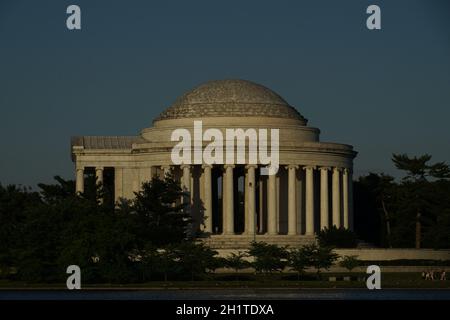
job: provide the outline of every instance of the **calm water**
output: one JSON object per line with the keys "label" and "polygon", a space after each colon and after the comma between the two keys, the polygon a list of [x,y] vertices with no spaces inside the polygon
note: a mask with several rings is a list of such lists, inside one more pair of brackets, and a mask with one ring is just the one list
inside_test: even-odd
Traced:
{"label": "calm water", "polygon": [[386,289],[369,291],[365,289],[300,289],[296,290],[290,289],[285,290],[267,289],[260,289],[256,290],[252,289],[229,290],[221,289],[213,290],[209,289],[205,290],[182,290],[169,289],[165,290],[118,290],[114,291],[92,290],[85,291],[41,290],[18,291],[16,290],[0,290],[0,300],[201,300],[222,299],[233,300],[246,299],[250,300],[265,299],[274,299],[315,300],[450,300],[450,289],[420,289],[415,290],[409,289]]}

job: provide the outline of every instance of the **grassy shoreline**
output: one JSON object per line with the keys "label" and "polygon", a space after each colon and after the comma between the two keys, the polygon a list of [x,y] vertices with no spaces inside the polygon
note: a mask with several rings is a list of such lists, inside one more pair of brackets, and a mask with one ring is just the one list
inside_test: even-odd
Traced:
{"label": "grassy shoreline", "polygon": [[[187,289],[191,290],[212,289],[312,289],[350,289],[367,288],[364,279],[350,281],[338,280],[345,276],[357,276],[361,278],[366,274],[344,273],[322,275],[321,281],[311,278],[306,280],[284,279],[286,275],[275,274],[266,277],[249,274],[241,274],[238,276],[246,276],[245,280],[234,279],[235,274],[230,274],[228,280],[223,280],[223,276],[214,276],[207,280],[185,281],[155,281],[143,283],[119,284],[110,284],[106,283],[92,284],[82,284],[82,289],[87,290],[142,290]],[[450,280],[443,281],[437,280],[432,281],[421,279],[420,274],[416,273],[386,273],[382,275],[382,288],[399,289],[450,289]],[[0,280],[0,291],[9,290],[66,290],[66,283],[54,283],[50,284],[36,283],[28,283],[20,281]],[[329,281],[329,277],[339,277],[337,281]]]}

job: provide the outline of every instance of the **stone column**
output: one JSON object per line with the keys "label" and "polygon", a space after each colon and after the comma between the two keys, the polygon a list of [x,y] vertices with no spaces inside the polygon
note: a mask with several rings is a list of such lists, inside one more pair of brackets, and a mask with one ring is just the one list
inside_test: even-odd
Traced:
{"label": "stone column", "polygon": [[249,193],[249,189],[248,186],[249,184],[248,169],[246,165],[244,172],[244,230],[243,234],[248,234],[248,219],[249,207],[248,209],[249,203],[248,197]]}
{"label": "stone column", "polygon": [[226,197],[227,195],[226,190],[227,186],[226,177],[226,172],[225,167],[223,167],[222,174],[222,234],[225,234],[226,232],[226,226],[227,220],[226,216],[227,210],[227,201]]}
{"label": "stone column", "polygon": [[168,174],[170,174],[171,170],[171,167],[168,165],[164,165],[160,167],[162,168],[161,169],[163,173],[163,178],[165,179]]}
{"label": "stone column", "polygon": [[260,175],[259,178],[259,208],[258,217],[259,221],[258,232],[262,234],[264,229],[264,191],[263,189],[264,185],[263,180]]}
{"label": "stone column", "polygon": [[276,234],[279,234],[280,232],[280,213],[281,209],[280,198],[280,176],[278,175],[276,175],[276,182],[275,186],[276,190]]}
{"label": "stone column", "polygon": [[354,223],[353,194],[353,184],[352,169],[348,169],[348,216],[349,214],[348,222],[349,226],[348,226],[351,231],[354,231]]}
{"label": "stone column", "polygon": [[103,167],[97,167],[95,168],[96,184],[98,185],[102,185],[103,183]]}
{"label": "stone column", "polygon": [[256,231],[255,220],[256,220],[255,191],[255,173],[256,165],[250,165],[246,166],[247,171],[246,190],[249,193],[246,197],[247,201],[246,224],[245,222],[246,228],[246,233],[249,235],[254,235]]}
{"label": "stone column", "polygon": [[203,165],[204,172],[204,205],[203,203],[204,209],[204,216],[205,232],[210,233],[212,233],[213,229],[212,213],[212,194],[211,171],[211,166],[209,165]]}
{"label": "stone column", "polygon": [[225,205],[224,218],[224,234],[231,235],[229,234],[234,234],[234,204],[233,175],[233,171],[234,165],[228,164],[224,166],[225,170],[224,185],[224,200]]}
{"label": "stone column", "polygon": [[145,183],[151,180],[151,168],[147,167],[141,167],[139,170],[139,182],[140,188],[142,187],[143,183]]}
{"label": "stone column", "polygon": [[157,166],[151,166],[150,169],[150,179],[156,178],[157,176]]}
{"label": "stone column", "polygon": [[313,175],[314,167],[310,166],[305,167],[306,173],[306,188],[305,192],[306,198],[306,226],[305,235],[314,235],[314,182]]}
{"label": "stone column", "polygon": [[328,184],[328,171],[331,169],[327,167],[321,167],[320,170],[321,174],[320,197],[320,205],[321,203],[320,212],[321,212],[320,217],[320,227],[321,229],[328,228],[329,226],[329,207]]}
{"label": "stone column", "polygon": [[276,235],[277,233],[277,222],[276,217],[277,213],[276,206],[276,175],[269,175],[268,178],[267,201],[268,216],[267,229],[269,235]]}
{"label": "stone column", "polygon": [[84,191],[84,168],[82,167],[77,167],[76,170],[76,193],[83,193]]}
{"label": "stone column", "polygon": [[141,187],[139,175],[139,168],[135,167],[130,169],[131,170],[132,182],[132,189],[133,193],[136,193],[140,191],[141,189]]}
{"label": "stone column", "polygon": [[343,191],[343,200],[342,198],[343,204],[343,227],[347,229],[349,229],[349,171],[346,167],[343,170],[343,175],[342,179],[343,185],[342,187]]}
{"label": "stone column", "polygon": [[334,167],[333,170],[332,182],[333,186],[332,193],[332,214],[333,222],[332,220],[333,225],[337,227],[338,229],[340,226],[340,205],[341,207],[340,200],[340,168]]}
{"label": "stone column", "polygon": [[193,165],[191,167],[189,184],[190,200],[191,205],[194,205],[194,200],[195,192],[197,192],[197,190],[195,190],[196,179],[198,178],[197,175],[196,167],[197,166]]}
{"label": "stone column", "polygon": [[297,235],[297,222],[296,193],[296,169],[299,167],[294,165],[290,165],[286,168],[288,169],[288,235]]}
{"label": "stone column", "polygon": [[186,205],[186,203],[190,204],[190,198],[191,188],[190,165],[182,165],[181,167],[183,174],[181,181],[181,188],[183,192],[187,193],[187,195],[183,196],[182,200]]}
{"label": "stone column", "polygon": [[[103,186],[103,167],[97,167],[95,168],[96,186],[96,192],[98,186]],[[99,199],[100,203],[102,203],[103,199]],[[99,196],[98,193],[97,196]]]}
{"label": "stone column", "polygon": [[304,177],[303,170],[298,170],[296,176],[296,204],[297,210],[296,208],[297,214],[297,230],[298,234],[303,234],[304,230],[303,229],[303,224],[304,214],[303,216],[305,200],[304,193],[305,188],[304,184],[305,180]]}

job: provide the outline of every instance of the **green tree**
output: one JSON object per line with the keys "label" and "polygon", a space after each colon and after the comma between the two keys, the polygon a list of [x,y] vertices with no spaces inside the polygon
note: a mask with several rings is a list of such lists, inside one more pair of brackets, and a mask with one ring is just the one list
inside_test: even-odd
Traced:
{"label": "green tree", "polygon": [[427,154],[417,157],[410,157],[406,154],[393,154],[392,159],[397,169],[404,171],[406,175],[403,179],[402,187],[403,195],[403,206],[401,207],[407,214],[412,216],[415,223],[415,248],[421,248],[422,244],[423,224],[432,223],[433,217],[433,212],[431,211],[433,199],[433,189],[429,179],[436,179],[443,180],[450,179],[450,169],[448,165],[443,162],[438,162],[434,164],[428,164],[432,157]]}
{"label": "green tree", "polygon": [[181,269],[186,271],[191,277],[192,282],[196,276],[200,276],[204,274],[215,267],[215,257],[218,253],[210,248],[203,243],[187,242],[183,242],[176,245],[175,249],[176,259]]}
{"label": "green tree", "polygon": [[330,247],[322,247],[315,244],[305,245],[302,249],[305,258],[308,262],[308,266],[314,267],[317,271],[317,276],[320,277],[320,273],[322,269],[328,270],[340,256],[332,251],[334,250]]}
{"label": "green tree", "polygon": [[157,248],[151,245],[147,245],[143,251],[137,254],[140,258],[140,262],[139,264],[141,271],[141,277],[142,281],[149,281],[153,280],[153,276],[158,273],[162,271],[160,264],[160,254]]}
{"label": "green tree", "polygon": [[373,208],[367,208],[368,210],[372,209],[376,211],[380,224],[379,226],[369,225],[370,230],[377,229],[380,234],[382,246],[392,247],[392,226],[393,212],[395,213],[398,203],[398,186],[395,182],[392,176],[381,174],[370,173],[370,174],[364,177],[360,177],[359,184],[364,185],[373,198],[363,200]]}
{"label": "green tree", "polygon": [[355,268],[359,266],[361,262],[357,258],[357,256],[344,256],[339,263],[340,266],[347,269],[350,272]]}
{"label": "green tree", "polygon": [[27,219],[27,208],[42,204],[39,194],[27,188],[10,185],[3,187],[0,183],[0,276],[9,277],[11,269],[17,265],[17,257],[23,247],[23,239],[24,230]]}
{"label": "green tree", "polygon": [[[180,206],[175,204],[181,195],[178,185],[171,179],[163,180],[155,179],[143,185],[143,191],[139,193],[134,201],[120,201],[116,207],[107,201],[99,201],[99,196],[93,194],[92,190],[79,195],[75,195],[73,182],[56,177],[57,184],[40,184],[41,193],[32,193],[22,190],[0,188],[0,219],[14,218],[9,220],[18,222],[16,225],[7,223],[8,229],[0,225],[0,239],[7,243],[6,234],[13,235],[16,241],[9,243],[8,248],[0,251],[0,257],[4,263],[17,269],[17,276],[23,280],[40,282],[63,281],[67,276],[65,272],[68,265],[75,264],[83,269],[83,282],[107,282],[118,283],[142,281],[150,276],[142,269],[143,263],[148,261],[150,253],[146,254],[147,250],[185,241],[189,219]],[[17,211],[11,209],[12,199]],[[103,187],[96,185],[94,190],[98,190]],[[22,200],[29,198],[29,203]],[[17,216],[11,218],[11,213]]]}
{"label": "green tree", "polygon": [[251,265],[246,259],[248,256],[248,254],[244,252],[239,251],[236,253],[231,253],[225,260],[225,265],[226,267],[234,270],[236,275],[236,279],[237,279],[237,275],[240,270],[247,268]]}
{"label": "green tree", "polygon": [[288,264],[293,270],[297,272],[297,276],[298,280],[300,280],[300,276],[303,274],[310,263],[309,257],[305,252],[304,248],[300,248],[296,249],[293,249],[289,251],[288,256]]}
{"label": "green tree", "polygon": [[173,274],[179,273],[181,269],[178,265],[176,261],[178,258],[175,245],[168,244],[163,248],[158,250],[159,255],[158,258],[158,262],[157,266],[164,276],[164,281],[167,282],[168,280],[168,275],[172,273]]}
{"label": "green tree", "polygon": [[171,244],[159,248],[151,245],[144,249],[144,251],[140,254],[141,258],[140,265],[142,269],[142,277],[143,281],[153,280],[153,275],[162,275],[165,282],[169,281],[169,275],[175,275],[181,273],[182,271],[179,265],[176,245],[169,245]]}
{"label": "green tree", "polygon": [[285,247],[278,247],[277,245],[269,244],[262,242],[252,242],[251,247],[249,251],[249,255],[254,257],[254,260],[252,264],[256,272],[260,273],[269,274],[275,271],[282,271],[286,267],[287,263],[287,252]]}
{"label": "green tree", "polygon": [[329,228],[326,227],[318,233],[317,238],[319,245],[323,247],[332,247],[330,246],[341,248],[353,248],[357,246],[357,238],[356,234],[352,231],[348,229],[342,227],[338,228],[334,225]]}
{"label": "green tree", "polygon": [[189,226],[191,222],[190,215],[184,211],[184,205],[177,204],[183,193],[178,183],[169,175],[163,180],[154,177],[150,182],[143,183],[141,192],[135,193],[136,196],[131,205],[131,214],[136,215],[138,228],[137,235],[143,242],[148,241],[156,245],[164,245],[172,243],[179,243],[186,240],[189,235]]}
{"label": "green tree", "polygon": [[427,155],[416,157],[410,157],[406,154],[398,155],[394,154],[392,160],[397,168],[405,172],[405,177],[398,182],[392,177],[382,174],[376,174],[372,173],[359,179],[355,186],[355,204],[356,230],[362,238],[383,246],[392,247],[421,247],[446,248],[450,247],[450,183],[449,174],[450,170],[447,164],[441,162],[430,164],[431,156]]}

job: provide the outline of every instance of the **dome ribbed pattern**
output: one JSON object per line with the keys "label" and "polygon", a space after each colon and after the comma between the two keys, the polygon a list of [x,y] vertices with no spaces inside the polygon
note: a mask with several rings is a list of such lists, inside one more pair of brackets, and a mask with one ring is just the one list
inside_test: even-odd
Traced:
{"label": "dome ribbed pattern", "polygon": [[218,80],[207,82],[186,93],[177,99],[175,103],[159,115],[154,121],[169,119],[210,117],[250,117],[252,116],[265,117],[290,118],[299,120],[306,124],[307,120],[294,108],[275,92],[261,85],[245,80]]}

